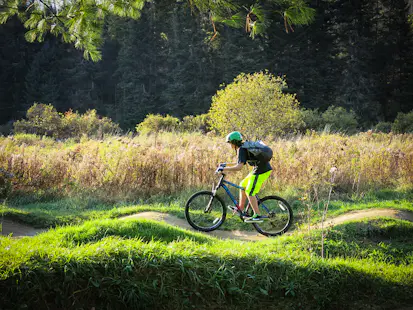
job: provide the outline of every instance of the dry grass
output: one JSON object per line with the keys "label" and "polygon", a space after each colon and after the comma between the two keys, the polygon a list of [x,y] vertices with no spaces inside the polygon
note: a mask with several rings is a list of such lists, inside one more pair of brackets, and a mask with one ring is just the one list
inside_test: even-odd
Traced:
{"label": "dry grass", "polygon": [[[176,193],[188,187],[210,187],[214,179],[213,172],[219,162],[235,162],[234,154],[222,138],[204,136],[199,134],[181,134],[165,133],[157,136],[121,137],[111,137],[104,140],[89,140],[60,142],[28,135],[20,135],[0,138],[0,168],[13,174],[14,191],[29,193],[51,193],[60,195],[93,194],[110,199],[132,199],[145,195]],[[410,187],[413,183],[413,135],[376,134],[368,132],[352,136],[334,134],[326,135],[297,136],[292,138],[268,141],[274,152],[272,163],[274,170],[267,188],[281,190],[289,187],[306,188],[325,182],[329,179],[329,171],[333,166],[338,168],[335,184],[336,192],[357,193],[372,189]],[[238,179],[247,172],[244,171],[231,179]]]}

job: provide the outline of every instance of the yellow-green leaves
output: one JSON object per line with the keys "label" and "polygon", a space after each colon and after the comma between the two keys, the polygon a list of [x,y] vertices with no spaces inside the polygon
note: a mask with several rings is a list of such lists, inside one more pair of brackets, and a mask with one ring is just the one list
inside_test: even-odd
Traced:
{"label": "yellow-green leaves", "polygon": [[249,138],[261,138],[293,132],[302,125],[302,118],[299,108],[299,103],[295,97],[295,95],[283,93],[283,89],[287,87],[285,80],[281,77],[276,77],[268,73],[261,72],[253,74],[240,74],[231,84],[227,85],[225,89],[219,90],[212,100],[212,105],[209,113],[212,127],[223,134],[235,130],[240,131]]}

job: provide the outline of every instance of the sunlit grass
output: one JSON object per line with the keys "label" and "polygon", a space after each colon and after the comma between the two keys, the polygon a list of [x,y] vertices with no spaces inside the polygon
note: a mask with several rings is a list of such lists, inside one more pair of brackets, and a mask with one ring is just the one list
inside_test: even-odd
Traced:
{"label": "sunlit grass", "polygon": [[[307,309],[344,307],[354,309],[361,309],[367,305],[374,308],[406,305],[413,297],[413,275],[411,239],[408,244],[405,236],[412,236],[413,224],[398,220],[379,219],[372,222],[358,222],[341,225],[328,233],[326,243],[327,259],[320,259],[318,246],[319,231],[310,236],[302,232],[258,242],[225,241],[153,221],[112,219],[89,221],[81,225],[74,225],[55,229],[31,238],[14,239],[0,236],[0,288],[3,293],[0,298],[0,304],[10,307],[28,304],[32,307],[48,304],[63,307],[132,307],[170,309],[182,308],[182,304],[199,309],[248,306],[255,309],[270,304],[275,308],[294,309],[299,305]],[[370,227],[374,228],[361,230],[356,227]]]}
{"label": "sunlit grass", "polygon": [[[1,137],[0,142],[0,167],[13,174],[14,194],[26,193],[41,196],[89,196],[112,202],[120,200],[132,201],[158,194],[173,195],[189,188],[209,188],[215,179],[213,172],[219,162],[235,162],[235,155],[222,138],[193,134],[164,133],[159,135],[131,137],[109,137],[104,140],[88,140],[60,142],[50,139],[27,135],[17,135],[13,137]],[[335,192],[340,193],[363,195],[366,191],[384,189],[412,188],[413,180],[413,135],[409,134],[396,135],[386,134],[361,133],[354,136],[348,136],[337,134],[317,134],[265,141],[274,149],[274,157],[271,162],[274,170],[266,186],[272,192],[285,192],[291,189],[309,189],[316,181],[323,185],[329,178],[329,172],[332,166],[338,168],[335,183]],[[240,180],[247,172],[246,168],[243,172],[229,176],[233,181]]]}

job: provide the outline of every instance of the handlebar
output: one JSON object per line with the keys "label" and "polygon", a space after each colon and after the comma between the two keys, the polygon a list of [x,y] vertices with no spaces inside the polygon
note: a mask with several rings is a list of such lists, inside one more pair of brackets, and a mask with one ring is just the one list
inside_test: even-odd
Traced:
{"label": "handlebar", "polygon": [[218,167],[215,172],[215,174],[218,174],[219,172],[223,171],[223,168],[226,167],[226,163],[220,163]]}

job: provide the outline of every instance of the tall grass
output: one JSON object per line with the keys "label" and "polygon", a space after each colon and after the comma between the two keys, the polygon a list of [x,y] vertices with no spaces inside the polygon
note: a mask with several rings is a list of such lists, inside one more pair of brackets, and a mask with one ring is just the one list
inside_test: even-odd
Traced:
{"label": "tall grass", "polygon": [[[205,136],[198,134],[182,134],[166,133],[157,135],[130,138],[126,136],[108,138],[104,140],[91,140],[85,139],[79,142],[70,141],[62,142],[30,135],[19,135],[8,137],[0,137],[0,167],[13,175],[12,181],[15,192],[28,193],[63,195],[83,194],[100,196],[106,199],[130,199],[157,194],[172,194],[193,187],[210,187],[214,179],[213,172],[219,162],[235,162],[234,154],[222,138]],[[271,141],[267,141],[274,151],[274,157],[271,163],[274,171],[266,188],[278,191],[289,187],[304,188],[315,182],[323,182],[329,180],[329,171],[333,166],[338,168],[334,188],[335,192],[358,193],[373,189],[409,187],[413,184],[413,135],[409,134],[396,135],[390,134],[361,133],[354,136],[347,136],[336,134],[315,134]],[[246,171],[230,177],[239,180]]]}

